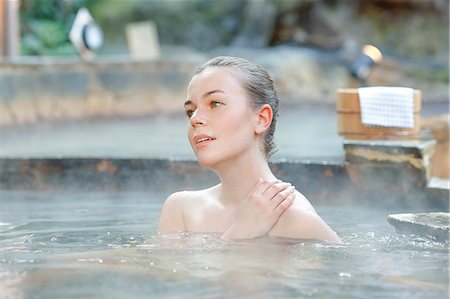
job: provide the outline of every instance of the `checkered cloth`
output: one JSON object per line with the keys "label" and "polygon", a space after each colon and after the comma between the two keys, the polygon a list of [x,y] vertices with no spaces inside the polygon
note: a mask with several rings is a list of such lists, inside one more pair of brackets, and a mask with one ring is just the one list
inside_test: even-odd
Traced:
{"label": "checkered cloth", "polygon": [[366,87],[358,89],[361,109],[361,119],[363,124],[369,126],[395,127],[404,128],[414,128],[414,107],[413,88],[398,87],[381,87]]}

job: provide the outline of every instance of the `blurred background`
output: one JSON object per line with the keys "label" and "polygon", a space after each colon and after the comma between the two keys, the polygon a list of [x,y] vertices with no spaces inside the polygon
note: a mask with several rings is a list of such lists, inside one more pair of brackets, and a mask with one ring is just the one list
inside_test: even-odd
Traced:
{"label": "blurred background", "polygon": [[[136,127],[157,128],[164,136],[185,130],[181,107],[189,80],[195,67],[207,59],[219,55],[233,55],[247,58],[265,67],[273,76],[283,106],[281,112],[287,118],[278,141],[285,157],[298,155],[298,144],[292,144],[292,133],[305,142],[299,145],[306,149],[313,139],[317,146],[304,150],[302,156],[342,156],[342,151],[336,125],[336,93],[339,88],[353,88],[378,85],[411,87],[422,91],[422,114],[426,116],[448,113],[449,53],[449,2],[445,0],[315,0],[165,0],[1,0],[1,12],[0,117],[2,139],[7,142],[0,154],[80,154],[113,152],[126,154],[134,145],[136,153],[157,155],[162,152],[143,142],[143,137]],[[79,9],[85,7],[100,30],[96,35],[100,42],[94,49],[78,49],[69,37]],[[355,77],[351,71],[365,44],[371,44],[381,51],[382,57],[364,78]],[[91,123],[99,119],[110,120],[117,126],[117,119],[140,120],[138,125],[120,123],[124,136],[137,136],[128,143],[128,148],[120,147],[108,135],[112,123]],[[173,144],[161,138],[156,141],[174,155],[183,155],[191,150],[183,144],[175,150]],[[167,132],[167,122],[161,119],[162,115],[170,116],[173,131]],[[65,123],[64,133],[49,124],[56,122]],[[76,128],[67,129],[68,121],[81,121]],[[64,136],[63,141],[55,141],[55,135]],[[75,144],[84,144],[77,151]]]}
{"label": "blurred background", "polygon": [[225,46],[271,47],[279,45],[289,45],[299,47],[310,47],[332,52],[346,50],[358,51],[361,44],[375,44],[386,54],[406,59],[445,65],[448,61],[448,0],[380,0],[360,1],[326,0],[235,0],[225,1],[203,0],[169,0],[165,1],[147,0],[19,0],[20,20],[20,55],[78,55],[68,38],[68,33],[79,8],[86,6],[105,33],[105,45],[99,54],[123,54],[128,52],[125,28],[128,23],[142,21],[154,21],[157,27],[159,40],[162,45],[181,46],[200,51],[206,51]]}

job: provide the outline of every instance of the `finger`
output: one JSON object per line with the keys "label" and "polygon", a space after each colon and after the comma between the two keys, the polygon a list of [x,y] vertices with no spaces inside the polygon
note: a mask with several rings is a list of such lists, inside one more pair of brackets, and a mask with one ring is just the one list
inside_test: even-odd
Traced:
{"label": "finger", "polygon": [[277,194],[272,198],[271,202],[274,209],[289,196],[295,192],[295,188],[294,186],[290,186]]}
{"label": "finger", "polygon": [[273,186],[273,185],[278,183],[282,181],[278,180],[265,180],[259,179],[261,180],[257,187],[256,188],[256,192],[260,195],[261,195],[267,192],[267,190]]}
{"label": "finger", "polygon": [[291,206],[294,201],[295,197],[295,193],[292,193],[284,199],[274,210],[276,217],[280,217],[284,212],[285,211]]}
{"label": "finger", "polygon": [[281,183],[277,183],[273,184],[268,188],[264,194],[264,196],[269,200],[271,200],[280,192],[293,185],[289,184],[291,183],[282,182]]}

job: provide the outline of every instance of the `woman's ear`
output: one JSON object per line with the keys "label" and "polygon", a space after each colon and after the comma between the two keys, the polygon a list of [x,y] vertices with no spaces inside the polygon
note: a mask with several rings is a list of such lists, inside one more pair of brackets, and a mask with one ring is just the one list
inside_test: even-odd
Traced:
{"label": "woman's ear", "polygon": [[267,131],[271,124],[273,117],[273,111],[270,105],[266,104],[256,110],[257,115],[257,120],[255,126],[255,133],[258,135],[262,134]]}

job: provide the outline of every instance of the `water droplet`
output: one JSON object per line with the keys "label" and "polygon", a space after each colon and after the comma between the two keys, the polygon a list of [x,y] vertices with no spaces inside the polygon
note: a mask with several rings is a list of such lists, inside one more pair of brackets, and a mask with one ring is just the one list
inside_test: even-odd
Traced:
{"label": "water droplet", "polygon": [[376,235],[375,234],[374,232],[368,232],[366,235],[367,237],[372,238]]}
{"label": "water droplet", "polygon": [[340,277],[345,278],[350,278],[352,277],[351,273],[344,272],[340,272],[339,275]]}

